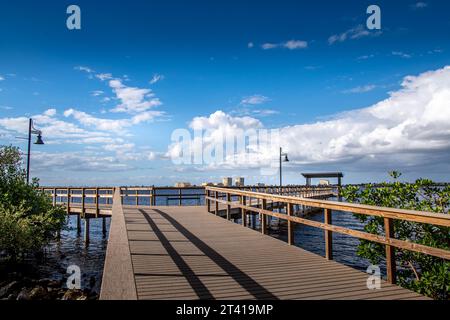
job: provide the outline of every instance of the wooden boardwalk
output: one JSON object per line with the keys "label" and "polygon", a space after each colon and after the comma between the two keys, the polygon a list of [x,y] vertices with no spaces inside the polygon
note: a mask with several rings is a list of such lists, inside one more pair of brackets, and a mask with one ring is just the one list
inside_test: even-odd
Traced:
{"label": "wooden boardwalk", "polygon": [[395,285],[382,281],[381,289],[369,290],[366,284],[369,275],[306,251],[206,212],[205,207],[123,207],[120,203],[114,202],[112,221],[100,299],[107,299],[366,299],[424,299],[424,297]]}

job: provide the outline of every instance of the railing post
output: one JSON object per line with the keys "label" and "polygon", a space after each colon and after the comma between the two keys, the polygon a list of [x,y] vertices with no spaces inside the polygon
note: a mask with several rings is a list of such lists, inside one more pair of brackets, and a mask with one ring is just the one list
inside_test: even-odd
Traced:
{"label": "railing post", "polygon": [[57,190],[58,189],[54,188],[53,193],[53,206],[56,206],[57,194]]}
{"label": "railing post", "polygon": [[[396,284],[396,266],[395,253],[395,249],[393,246],[389,245],[385,245],[386,255],[387,281],[392,284]],[[394,238],[394,231],[393,220],[390,218],[384,218],[385,237],[389,242],[390,238]]]}
{"label": "railing post", "polygon": [[81,213],[83,216],[84,218],[85,216],[85,188],[82,188],[82,192],[81,196],[82,200],[82,206]]}
{"label": "railing post", "polygon": [[215,191],[215,214],[217,217],[218,213],[219,206],[218,199],[218,193],[219,192]]}
{"label": "railing post", "polygon": [[[328,230],[325,230],[325,251],[326,259],[331,260],[333,259],[332,248],[332,231]],[[324,209],[324,221],[326,225],[331,225],[332,223],[332,213],[331,209]]]}
{"label": "railing post", "polygon": [[210,199],[208,199],[210,195],[209,189],[205,188],[205,196],[207,208],[207,212],[210,213],[211,211],[211,203]]}
{"label": "railing post", "polygon": [[135,193],[135,205],[138,206],[139,204],[139,200],[138,191],[136,188]]}
{"label": "railing post", "polygon": [[151,202],[152,206],[155,206],[156,204],[156,193],[154,188],[152,186],[151,193]]}
{"label": "railing post", "polygon": [[[261,229],[261,233],[263,234],[267,234],[266,217],[267,216],[263,213],[260,214]],[[268,200],[264,199],[262,201],[262,209],[265,210],[267,209],[267,201]]]}
{"label": "railing post", "polygon": [[231,194],[229,193],[226,194],[226,199],[228,203],[227,202],[226,216],[227,220],[230,220],[231,218],[231,204],[230,206],[231,198]]}
{"label": "railing post", "polygon": [[67,188],[67,214],[70,215],[70,202],[71,200],[70,195],[71,191],[70,188]]}
{"label": "railing post", "polygon": [[[289,219],[287,223],[288,227],[288,244],[293,246],[294,242],[293,222],[290,220]],[[287,213],[288,217],[291,217],[293,213],[293,204],[289,203],[287,205]]]}
{"label": "railing post", "polygon": [[99,212],[99,189],[97,186],[96,191],[96,196],[95,200],[96,208],[96,215],[98,218]]}
{"label": "railing post", "polygon": [[[242,208],[241,210],[242,218],[242,224],[245,228],[247,225],[247,223],[246,218],[247,220],[246,213],[246,209]],[[246,196],[241,196],[241,205],[246,205]]]}
{"label": "railing post", "polygon": [[179,196],[179,206],[182,206],[182,189],[181,188],[177,191],[180,191],[178,192]]}

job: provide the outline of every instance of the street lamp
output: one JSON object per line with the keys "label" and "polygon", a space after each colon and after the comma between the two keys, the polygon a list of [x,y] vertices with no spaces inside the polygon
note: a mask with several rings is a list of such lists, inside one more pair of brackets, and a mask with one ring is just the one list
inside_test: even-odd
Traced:
{"label": "street lamp", "polygon": [[43,145],[44,143],[42,139],[42,133],[41,131],[34,128],[33,123],[33,121],[30,117],[29,122],[28,142],[27,165],[26,178],[27,184],[29,184],[30,169],[30,165],[31,145],[31,138],[32,134],[36,134],[37,136],[36,142],[33,144],[39,145]]}
{"label": "street lamp", "polygon": [[[279,169],[280,175],[280,188],[282,188],[282,162],[289,162],[288,155],[287,153],[283,153],[281,146],[280,148],[279,161],[280,165]],[[284,160],[283,158],[284,156]],[[280,191],[281,193],[281,190]]]}

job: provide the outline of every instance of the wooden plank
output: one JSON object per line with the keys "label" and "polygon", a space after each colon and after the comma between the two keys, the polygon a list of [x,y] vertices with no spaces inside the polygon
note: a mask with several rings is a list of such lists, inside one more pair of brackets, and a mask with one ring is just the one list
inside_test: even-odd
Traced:
{"label": "wooden plank", "polygon": [[100,296],[100,300],[136,300],[137,296],[129,244],[127,235],[125,219],[121,202],[120,188],[116,188],[113,203],[113,212],[111,220],[110,230],[103,274]]}

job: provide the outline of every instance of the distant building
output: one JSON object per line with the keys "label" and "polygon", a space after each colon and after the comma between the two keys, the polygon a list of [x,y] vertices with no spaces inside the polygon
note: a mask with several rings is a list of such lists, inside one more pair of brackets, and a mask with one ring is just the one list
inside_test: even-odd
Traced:
{"label": "distant building", "polygon": [[200,185],[204,187],[209,186],[213,186],[214,184],[210,182],[205,182]]}
{"label": "distant building", "polygon": [[245,182],[243,181],[245,181],[243,177],[239,177],[235,178],[235,186],[240,187],[241,187],[245,186]]}
{"label": "distant building", "polygon": [[257,183],[257,186],[259,187],[263,187],[266,185],[263,183]]}
{"label": "distant building", "polygon": [[216,186],[221,187],[225,185],[222,183],[215,183],[214,186]]}
{"label": "distant building", "polygon": [[321,180],[323,179],[319,180],[319,185],[322,186],[328,186],[330,185],[330,181],[328,180]]}
{"label": "distant building", "polygon": [[175,182],[175,187],[178,188],[184,188],[193,186],[190,184],[192,183],[186,182],[177,182],[176,184]]}
{"label": "distant building", "polygon": [[223,185],[227,187],[231,187],[232,185],[232,178],[230,177],[227,177],[223,178]]}

